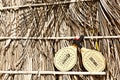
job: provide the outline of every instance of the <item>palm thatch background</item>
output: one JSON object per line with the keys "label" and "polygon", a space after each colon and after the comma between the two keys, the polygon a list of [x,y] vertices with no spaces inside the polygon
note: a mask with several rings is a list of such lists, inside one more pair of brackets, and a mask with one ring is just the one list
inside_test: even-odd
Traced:
{"label": "palm thatch background", "polygon": [[[67,4],[61,5],[54,5],[38,7],[32,7],[16,9],[2,10],[0,10],[0,36],[5,36],[12,37],[16,36],[39,37],[46,37],[51,36],[49,37],[60,36],[74,36],[83,34],[86,36],[107,36],[120,35],[120,1],[118,0],[98,0],[80,1],[80,0],[76,3]],[[55,68],[53,63],[53,59],[56,52],[61,48],[69,45],[69,41],[67,40],[13,40],[10,39],[6,40],[0,40],[0,70],[15,71],[33,71],[39,71],[37,70],[46,71],[55,71]],[[84,41],[84,46],[88,48],[95,49],[96,49],[102,52],[106,59],[106,63],[107,65],[105,70],[108,74],[104,76],[90,76],[78,75],[80,76],[74,75],[40,75],[42,76],[34,75],[18,75],[0,74],[0,80],[119,80],[120,78],[120,39],[90,39]],[[0,8],[10,6],[16,6],[29,4],[44,3],[48,3],[62,1],[68,1],[66,0],[0,0]],[[80,54],[78,54],[78,61],[77,63],[72,70],[73,71],[84,71],[82,67],[81,66],[80,58]]]}

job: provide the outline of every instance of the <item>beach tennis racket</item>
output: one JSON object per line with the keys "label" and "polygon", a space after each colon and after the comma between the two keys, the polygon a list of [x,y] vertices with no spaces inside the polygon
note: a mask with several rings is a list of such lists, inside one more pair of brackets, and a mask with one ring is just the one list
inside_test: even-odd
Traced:
{"label": "beach tennis racket", "polygon": [[83,65],[86,70],[90,72],[102,72],[105,68],[105,59],[101,52],[94,50],[83,48],[81,48],[82,60]]}
{"label": "beach tennis racket", "polygon": [[[77,44],[73,42],[73,44],[71,46],[65,47],[59,50],[58,51],[55,55],[54,60],[54,64],[57,69],[61,71],[68,71],[72,69],[75,65],[77,61],[77,48],[79,45],[80,44],[77,45]],[[81,38],[81,40],[82,40],[82,39]],[[79,39],[79,41],[80,41],[80,40]]]}
{"label": "beach tennis racket", "polygon": [[69,47],[65,47],[59,50],[58,51],[55,55],[54,60],[54,64],[57,69],[61,71],[68,71],[72,69],[76,63],[77,61],[77,48],[74,46],[67,46]]}
{"label": "beach tennis racket", "polygon": [[[82,47],[82,46],[81,42],[84,41],[79,39],[74,41],[75,43],[76,44],[80,47],[81,51],[80,49],[82,57],[82,62],[85,69],[90,72],[102,72],[105,68],[105,59],[101,52],[95,50],[89,49]],[[81,36],[83,40],[84,37],[85,36]]]}

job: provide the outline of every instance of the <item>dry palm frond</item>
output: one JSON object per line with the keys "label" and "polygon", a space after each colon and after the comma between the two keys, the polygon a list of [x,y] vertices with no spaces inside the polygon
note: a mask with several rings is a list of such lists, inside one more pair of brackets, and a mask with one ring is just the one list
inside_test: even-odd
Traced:
{"label": "dry palm frond", "polygon": [[[111,0],[98,0],[100,1],[93,0],[91,1],[59,0],[13,0],[1,0],[0,5],[0,9],[1,9],[5,7],[5,9],[9,7],[11,9],[9,10],[1,10],[0,13],[0,36],[5,37],[31,37],[59,37],[74,36],[83,34],[88,37],[93,36],[115,36],[120,35],[120,1],[118,0],[113,1]],[[24,70],[29,71],[57,71],[53,63],[53,59],[56,52],[63,47],[68,46],[70,45],[70,41],[65,39],[66,40],[58,39],[49,39],[45,40],[41,39],[40,40],[34,39],[10,39],[6,40],[2,39],[0,43],[0,70],[5,70],[20,71]],[[119,51],[120,45],[120,39],[107,38],[103,39],[99,38],[101,39],[85,39],[84,42],[84,47],[100,50],[106,58],[106,65],[107,63],[106,69],[107,75],[103,76],[95,76],[73,75],[31,75],[33,74],[27,75],[17,75],[1,74],[0,76],[0,80],[34,80],[57,80],[55,79],[62,80],[66,79],[69,80],[97,80],[99,77],[99,80],[114,79],[119,79],[120,73],[120,49]],[[71,71],[84,71],[81,61],[81,58],[79,53],[78,55],[78,61],[74,67]],[[73,2],[75,1],[77,3],[73,3],[61,4],[57,5],[56,3],[61,2],[65,3],[66,2]],[[33,6],[31,5],[36,6],[37,4],[41,5],[44,4],[44,6],[39,7],[28,7],[29,6]],[[28,5],[22,7],[26,7],[28,8],[18,8],[19,7],[23,5]],[[17,10],[13,10],[14,6],[17,6],[17,8]],[[46,5],[43,3],[47,3],[51,5]],[[54,4],[54,6],[52,2],[56,2]]]}

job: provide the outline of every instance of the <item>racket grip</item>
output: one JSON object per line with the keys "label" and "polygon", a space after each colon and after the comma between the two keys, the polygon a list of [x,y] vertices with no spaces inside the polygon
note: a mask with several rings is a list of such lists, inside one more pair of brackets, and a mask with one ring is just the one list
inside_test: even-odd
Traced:
{"label": "racket grip", "polygon": [[82,48],[82,44],[84,37],[84,35],[82,35],[78,38],[73,39],[73,45],[74,43],[77,47]]}

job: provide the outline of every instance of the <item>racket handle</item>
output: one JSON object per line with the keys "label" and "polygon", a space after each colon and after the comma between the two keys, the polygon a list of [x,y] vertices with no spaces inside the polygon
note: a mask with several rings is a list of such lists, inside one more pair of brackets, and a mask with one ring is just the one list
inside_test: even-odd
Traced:
{"label": "racket handle", "polygon": [[73,38],[73,44],[77,45],[77,47],[82,48],[82,44],[84,37],[84,35],[81,35],[78,39],[77,36],[74,40]]}

